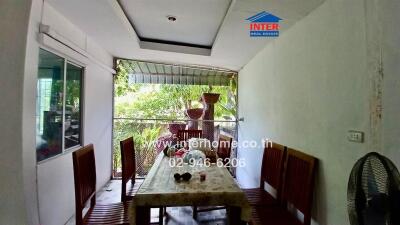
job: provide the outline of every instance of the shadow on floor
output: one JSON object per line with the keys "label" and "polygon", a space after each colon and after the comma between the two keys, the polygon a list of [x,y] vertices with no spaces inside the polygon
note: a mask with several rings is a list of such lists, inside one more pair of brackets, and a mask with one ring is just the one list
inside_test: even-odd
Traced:
{"label": "shadow on floor", "polygon": [[[198,219],[195,221],[192,217],[192,207],[167,207],[167,216],[164,217],[164,224],[169,225],[226,225],[226,210],[216,210],[208,212],[202,212],[198,214]],[[102,190],[98,192],[96,200],[97,204],[104,204],[115,203],[120,202],[121,188],[121,180],[111,180]],[[159,212],[157,208],[151,210],[151,222],[157,222]],[[75,225],[75,217],[72,217],[65,225]]]}

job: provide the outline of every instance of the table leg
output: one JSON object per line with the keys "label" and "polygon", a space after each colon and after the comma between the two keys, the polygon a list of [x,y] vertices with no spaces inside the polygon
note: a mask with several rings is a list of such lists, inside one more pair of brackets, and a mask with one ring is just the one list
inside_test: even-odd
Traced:
{"label": "table leg", "polygon": [[166,207],[160,207],[159,210],[159,225],[163,225],[164,212],[165,214],[166,212]]}
{"label": "table leg", "polygon": [[141,206],[136,206],[136,225],[149,225],[150,223],[150,209],[149,207]]}
{"label": "table leg", "polygon": [[246,222],[242,221],[241,218],[241,208],[239,207],[235,207],[229,206],[231,207],[227,207],[227,211],[228,225],[246,225]]}
{"label": "table leg", "polygon": [[197,220],[198,213],[197,210],[198,210],[197,206],[192,206],[193,211],[193,215],[192,215],[194,220]]}

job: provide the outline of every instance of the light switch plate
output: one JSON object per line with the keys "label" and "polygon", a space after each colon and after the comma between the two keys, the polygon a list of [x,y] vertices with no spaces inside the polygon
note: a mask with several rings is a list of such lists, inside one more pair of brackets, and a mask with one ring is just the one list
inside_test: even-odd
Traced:
{"label": "light switch plate", "polygon": [[362,143],[364,142],[364,132],[360,131],[353,130],[349,130],[348,133],[347,137],[349,141],[353,142]]}

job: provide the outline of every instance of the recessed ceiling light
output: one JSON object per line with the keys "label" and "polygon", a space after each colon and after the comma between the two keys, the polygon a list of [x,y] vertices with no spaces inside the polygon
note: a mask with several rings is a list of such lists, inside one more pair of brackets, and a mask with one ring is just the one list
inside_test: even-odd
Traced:
{"label": "recessed ceiling light", "polygon": [[175,22],[176,21],[176,17],[171,15],[168,15],[167,18],[170,22]]}

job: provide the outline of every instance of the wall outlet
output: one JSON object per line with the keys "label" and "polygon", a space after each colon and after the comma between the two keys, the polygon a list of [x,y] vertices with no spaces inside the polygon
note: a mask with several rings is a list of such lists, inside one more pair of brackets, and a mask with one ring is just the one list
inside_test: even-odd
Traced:
{"label": "wall outlet", "polygon": [[349,129],[347,136],[348,140],[352,142],[363,143],[364,141],[364,133],[362,131],[350,130]]}

